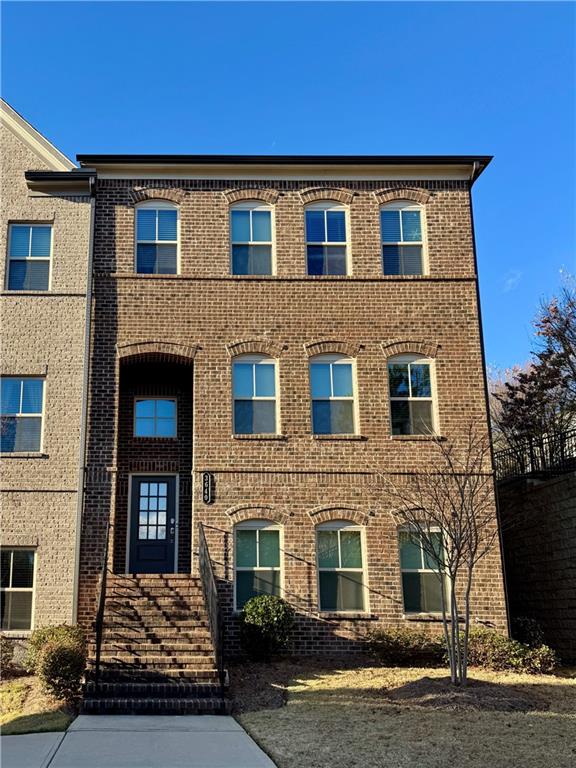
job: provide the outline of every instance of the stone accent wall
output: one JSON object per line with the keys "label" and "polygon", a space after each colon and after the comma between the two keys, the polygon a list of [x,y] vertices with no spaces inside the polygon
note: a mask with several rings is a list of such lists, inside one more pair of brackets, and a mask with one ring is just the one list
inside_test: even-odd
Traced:
{"label": "stone accent wall", "polygon": [[570,473],[545,482],[524,480],[500,483],[498,490],[510,614],[512,618],[526,616],[536,619],[542,625],[548,643],[558,651],[565,662],[576,663],[576,473]]}
{"label": "stone accent wall", "polygon": [[[0,498],[2,509],[2,545],[8,547],[32,547],[37,556],[33,625],[38,626],[49,623],[70,622],[73,616],[73,586],[75,559],[79,449],[81,422],[87,275],[89,245],[90,203],[86,197],[50,197],[29,194],[24,177],[25,170],[45,170],[49,168],[13,132],[2,124],[0,137],[1,155],[0,272],[0,326],[2,330],[0,371],[4,375],[31,375],[45,377],[45,402],[42,453],[21,456],[2,454],[2,478]],[[51,289],[47,292],[5,291],[8,225],[17,222],[53,224],[53,243]]]}
{"label": "stone accent wall", "polygon": [[[228,618],[232,617],[233,525],[241,519],[268,517],[283,522],[285,596],[299,609],[296,646],[304,651],[349,649],[375,625],[403,622],[397,535],[379,477],[383,472],[399,476],[425,468],[433,449],[427,437],[391,437],[386,359],[399,351],[425,352],[435,358],[439,428],[442,435],[464,446],[466,426],[472,418],[481,427],[486,420],[468,185],[457,181],[410,182],[354,181],[228,181],[224,180],[140,181],[101,179],[96,214],[94,334],[90,394],[90,456],[83,540],[80,612],[85,622],[92,621],[105,524],[119,492],[115,476],[118,464],[117,418],[119,373],[125,348],[163,356],[169,347],[193,349],[193,522],[204,522]],[[314,525],[326,519],[360,519],[366,526],[369,613],[348,619],[318,614]],[[234,437],[232,431],[231,358],[244,351],[266,350],[276,358],[279,368],[280,436]],[[312,436],[308,369],[310,353],[344,351],[356,358],[359,434],[353,437]],[[388,192],[400,195],[408,187],[411,198],[425,201],[430,275],[410,278],[382,276],[378,201]],[[306,270],[303,198],[313,200],[315,187],[328,188],[349,206],[352,275],[345,277],[307,277]],[[134,274],[134,200],[149,199],[143,191],[160,189],[180,202],[180,276],[146,276]],[[245,190],[274,202],[276,275],[268,277],[230,276],[229,205]],[[507,625],[499,551],[495,550],[479,568],[474,601],[474,617],[502,629]],[[202,503],[201,472],[215,473],[215,502],[208,507]],[[438,622],[422,619],[414,623],[439,628]],[[231,649],[235,649],[235,630],[229,633]],[[194,526],[189,546],[195,551]]]}

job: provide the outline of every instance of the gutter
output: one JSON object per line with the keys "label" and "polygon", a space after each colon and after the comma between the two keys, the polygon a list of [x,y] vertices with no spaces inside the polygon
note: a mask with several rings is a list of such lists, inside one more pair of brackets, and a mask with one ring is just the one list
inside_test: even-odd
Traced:
{"label": "gutter", "polygon": [[79,451],[76,522],[75,563],[74,567],[73,588],[72,623],[77,624],[80,571],[80,556],[85,487],[85,476],[87,445],[88,390],[90,369],[91,321],[93,278],[94,233],[95,229],[96,178],[93,172],[88,180],[90,195],[90,224],[86,295],[84,355],[82,392],[82,406]]}

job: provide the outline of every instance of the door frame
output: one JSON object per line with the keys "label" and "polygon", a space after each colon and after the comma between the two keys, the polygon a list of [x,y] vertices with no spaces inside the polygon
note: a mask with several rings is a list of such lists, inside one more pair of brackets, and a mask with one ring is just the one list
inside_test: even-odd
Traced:
{"label": "door frame", "polygon": [[152,477],[173,477],[175,480],[175,530],[174,553],[174,569],[173,573],[178,573],[179,522],[179,474],[172,472],[130,472],[128,476],[128,499],[126,541],[125,574],[129,574],[130,558],[130,537],[132,521],[132,497],[133,481],[134,477],[139,477],[143,476]]}

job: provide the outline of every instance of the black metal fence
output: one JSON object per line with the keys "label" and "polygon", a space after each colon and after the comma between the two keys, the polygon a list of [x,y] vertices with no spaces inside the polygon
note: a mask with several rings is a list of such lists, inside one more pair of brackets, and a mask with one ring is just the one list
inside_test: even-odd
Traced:
{"label": "black metal fence", "polygon": [[576,429],[557,433],[551,433],[541,437],[533,437],[521,440],[511,448],[494,452],[496,476],[498,480],[509,479],[526,476],[545,477],[552,477],[567,472],[576,470]]}
{"label": "black metal fence", "polygon": [[225,681],[224,640],[224,624],[220,607],[217,586],[203,524],[199,522],[199,568],[211,636],[215,652],[222,699],[224,695]]}

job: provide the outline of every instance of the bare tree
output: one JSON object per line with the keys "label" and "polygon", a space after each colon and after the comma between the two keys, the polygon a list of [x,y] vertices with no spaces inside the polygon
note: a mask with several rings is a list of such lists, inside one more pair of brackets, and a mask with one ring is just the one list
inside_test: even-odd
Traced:
{"label": "bare tree", "polygon": [[392,513],[397,525],[406,530],[415,543],[422,547],[425,556],[436,572],[441,586],[442,618],[452,684],[461,685],[467,682],[468,648],[471,614],[471,593],[476,565],[491,550],[498,535],[489,442],[487,433],[479,433],[472,423],[468,426],[462,446],[438,438],[434,439],[434,457],[427,467],[409,476],[403,485],[384,476],[385,486],[394,506]]}

